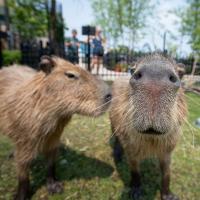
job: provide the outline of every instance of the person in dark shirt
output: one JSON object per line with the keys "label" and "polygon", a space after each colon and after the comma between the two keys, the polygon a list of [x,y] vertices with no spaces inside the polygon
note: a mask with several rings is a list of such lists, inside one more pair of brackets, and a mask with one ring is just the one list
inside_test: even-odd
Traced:
{"label": "person in dark shirt", "polygon": [[101,34],[101,30],[100,29],[96,29],[96,33],[94,37],[93,36],[91,43],[92,41],[92,50],[93,54],[92,61],[92,66],[91,64],[92,70],[95,66],[96,64],[97,70],[97,74],[99,74],[100,63],[101,64],[102,64],[104,52],[103,42],[104,44],[105,40],[102,38]]}
{"label": "person in dark shirt", "polygon": [[67,39],[65,45],[66,43],[68,55],[68,60],[74,64],[78,64],[79,62],[79,57],[78,52],[80,44],[78,39],[77,36],[77,30],[73,29],[72,32],[72,37],[71,37]]}

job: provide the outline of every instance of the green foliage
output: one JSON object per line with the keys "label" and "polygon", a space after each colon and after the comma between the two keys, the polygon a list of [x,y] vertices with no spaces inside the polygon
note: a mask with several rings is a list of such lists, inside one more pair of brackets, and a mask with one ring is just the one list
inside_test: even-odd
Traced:
{"label": "green foliage", "polygon": [[190,38],[190,43],[192,48],[196,53],[200,53],[200,0],[188,0],[188,5],[186,9],[182,12],[178,12],[181,14],[179,14],[181,18],[182,24],[181,30],[183,34],[189,36]]}
{"label": "green foliage", "polygon": [[127,35],[129,39],[129,46],[133,48],[135,43],[138,38],[138,34],[140,30],[147,26],[147,17],[151,14],[153,6],[151,5],[151,1],[141,0],[100,0],[102,1],[96,0],[91,0],[92,6],[96,20],[96,23],[100,25],[105,30],[103,30],[108,36],[109,37],[114,40],[116,45],[116,43],[119,38],[124,40]]}
{"label": "green foliage", "polygon": [[67,30],[67,27],[60,13],[57,14],[57,19],[56,28],[57,32],[56,37],[57,35],[56,39],[58,43],[63,43],[64,41],[64,30]]}
{"label": "green foliage", "polygon": [[43,36],[47,34],[47,24],[48,24],[45,0],[36,0],[32,1],[28,0],[8,0],[8,4],[10,9],[11,22],[14,27],[19,33],[22,39],[33,39],[38,36]]}
{"label": "green foliage", "polygon": [[12,65],[14,63],[20,63],[21,57],[21,52],[18,50],[5,50],[2,52],[3,56],[3,65],[5,66]]}

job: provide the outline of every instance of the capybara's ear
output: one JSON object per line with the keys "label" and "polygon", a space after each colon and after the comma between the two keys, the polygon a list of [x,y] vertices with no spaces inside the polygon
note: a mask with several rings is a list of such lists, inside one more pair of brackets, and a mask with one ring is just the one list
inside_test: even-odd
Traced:
{"label": "capybara's ear", "polygon": [[184,75],[186,71],[185,69],[185,65],[182,63],[177,63],[177,71],[180,79],[182,79],[182,78]]}
{"label": "capybara's ear", "polygon": [[47,74],[51,73],[51,72],[55,66],[55,61],[49,56],[42,56],[40,60],[41,60],[39,64],[39,69],[46,73]]}

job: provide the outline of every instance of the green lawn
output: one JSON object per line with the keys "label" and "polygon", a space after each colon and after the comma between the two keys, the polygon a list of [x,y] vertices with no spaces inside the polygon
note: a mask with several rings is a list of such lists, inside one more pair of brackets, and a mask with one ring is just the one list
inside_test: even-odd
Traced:
{"label": "green lawn", "polygon": [[[36,160],[32,168],[31,184],[35,192],[33,196],[34,200],[112,200],[124,200],[128,199],[128,192],[129,172],[125,161],[116,168],[111,155],[110,138],[111,133],[108,116],[107,114],[97,119],[93,119],[85,117],[75,116],[69,126],[66,128],[62,138],[63,147],[57,163],[57,172],[60,180],[64,182],[64,193],[52,196],[48,196],[45,185],[45,178],[46,168],[45,163],[42,157]],[[172,164],[172,168],[171,187],[173,192],[179,195],[181,200],[200,200],[200,129],[195,128],[193,124],[194,120],[200,116],[200,97],[193,94],[187,94],[187,98],[189,106],[189,119],[184,128],[184,133],[174,153]],[[1,135],[0,138],[0,200],[6,200],[11,199],[17,183],[14,163],[12,159],[8,159],[9,153],[13,151],[13,147],[9,140]],[[142,162],[142,176],[144,196],[143,200],[150,200],[159,199],[160,177],[159,167],[157,161],[152,159]]]}

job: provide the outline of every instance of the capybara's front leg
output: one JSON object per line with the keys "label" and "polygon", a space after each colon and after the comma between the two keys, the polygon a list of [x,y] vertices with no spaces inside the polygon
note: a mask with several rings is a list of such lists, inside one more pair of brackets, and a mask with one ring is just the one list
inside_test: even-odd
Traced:
{"label": "capybara's front leg", "polygon": [[170,154],[167,154],[162,157],[164,158],[160,158],[160,165],[162,177],[161,188],[161,200],[179,200],[179,198],[177,196],[170,192],[170,164],[171,158]]}
{"label": "capybara's front leg", "polygon": [[122,145],[121,144],[117,136],[114,136],[113,152],[113,155],[115,163],[116,164],[122,161],[123,151]]}
{"label": "capybara's front leg", "polygon": [[130,165],[131,169],[131,178],[130,185],[131,189],[130,194],[131,199],[136,200],[142,199],[141,198],[142,195],[141,190],[141,181],[139,169],[139,162],[135,160],[128,163],[132,164]]}
{"label": "capybara's front leg", "polygon": [[17,192],[14,197],[14,200],[25,200],[30,199],[31,195],[30,190],[29,173],[29,169],[30,163],[17,163],[18,177],[18,185]]}
{"label": "capybara's front leg", "polygon": [[25,179],[21,179],[21,181],[19,177],[18,183],[18,187],[17,192],[14,198],[14,200],[26,200],[30,198],[30,187],[29,178]]}
{"label": "capybara's front leg", "polygon": [[56,161],[57,149],[55,149],[51,151],[47,153],[46,152],[46,157],[48,162],[48,166],[47,179],[47,187],[49,194],[60,193],[63,191],[63,184],[57,180],[56,175]]}

